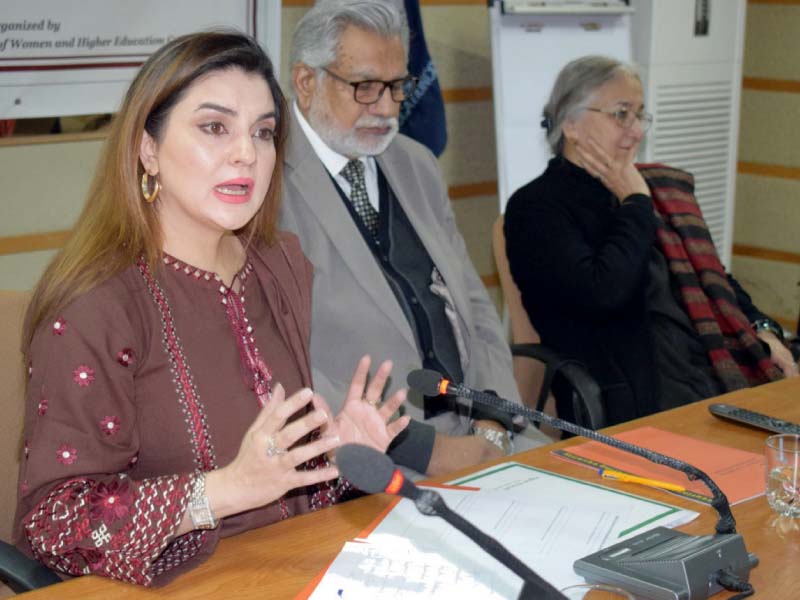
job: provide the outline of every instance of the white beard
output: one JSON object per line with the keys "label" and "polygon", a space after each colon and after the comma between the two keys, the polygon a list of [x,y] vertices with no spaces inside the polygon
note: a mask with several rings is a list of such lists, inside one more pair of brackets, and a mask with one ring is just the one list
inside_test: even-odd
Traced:
{"label": "white beard", "polygon": [[[397,117],[383,117],[368,115],[362,115],[356,122],[353,128],[342,132],[328,117],[329,112],[318,97],[313,98],[309,108],[307,121],[320,137],[332,150],[349,158],[380,155],[387,148],[399,130],[399,123]],[[388,132],[381,136],[370,135],[358,136],[358,129],[362,127],[373,128],[389,128]]]}

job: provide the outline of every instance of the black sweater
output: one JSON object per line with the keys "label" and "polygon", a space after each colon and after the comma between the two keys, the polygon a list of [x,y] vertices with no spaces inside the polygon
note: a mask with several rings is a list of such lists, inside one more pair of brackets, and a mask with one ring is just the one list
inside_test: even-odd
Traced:
{"label": "black sweater", "polygon": [[[543,174],[514,193],[508,203],[505,215],[505,233],[511,273],[521,292],[522,302],[543,343],[566,356],[582,361],[597,380],[603,391],[607,420],[611,424],[658,412],[658,384],[647,294],[650,277],[648,267],[656,240],[657,220],[650,197],[641,194],[631,195],[621,205],[609,190],[585,171],[560,156],[551,160]],[[744,313],[752,320],[760,315],[736,282],[732,281]]]}

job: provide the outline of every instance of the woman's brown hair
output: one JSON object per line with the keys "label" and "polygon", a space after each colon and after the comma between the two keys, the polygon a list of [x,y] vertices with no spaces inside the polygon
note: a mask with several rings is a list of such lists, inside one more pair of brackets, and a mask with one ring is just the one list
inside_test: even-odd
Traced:
{"label": "woman's brown hair", "polygon": [[156,205],[145,203],[140,191],[140,181],[144,171],[138,156],[144,130],[159,142],[171,110],[197,78],[215,71],[235,68],[262,76],[268,84],[275,104],[276,122],[275,138],[276,166],[263,204],[256,215],[239,232],[247,241],[273,243],[282,181],[282,163],[288,123],[285,100],[275,77],[272,63],[256,41],[241,33],[230,31],[211,31],[180,36],[157,50],[143,66],[132,83],[112,124],[82,212],[64,247],[49,265],[35,289],[26,317],[23,334],[23,348],[26,352],[35,331],[44,320],[60,311],[73,300],[134,264],[143,257],[154,270],[162,255],[162,241]]}

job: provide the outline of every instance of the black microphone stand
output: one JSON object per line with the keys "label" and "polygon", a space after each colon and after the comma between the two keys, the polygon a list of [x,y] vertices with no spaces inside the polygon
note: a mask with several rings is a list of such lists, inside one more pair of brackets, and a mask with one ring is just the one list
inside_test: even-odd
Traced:
{"label": "black microphone stand", "polygon": [[384,492],[400,496],[413,501],[419,512],[426,516],[437,516],[443,519],[474,542],[483,550],[513,572],[524,581],[518,600],[565,600],[565,596],[548,582],[542,578],[510,552],[497,540],[482,531],[448,507],[439,493],[433,490],[419,488],[411,481],[405,478],[388,456],[372,448],[357,444],[346,444],[338,450],[337,459],[341,474],[358,488],[370,493]]}
{"label": "black microphone stand", "polygon": [[715,529],[718,534],[736,534],[735,521],[727,497],[712,479],[703,471],[683,461],[614,438],[529,408],[490,394],[471,389],[448,381],[447,392],[484,404],[488,404],[507,413],[524,416],[533,421],[544,423],[552,427],[620,449],[642,457],[654,463],[664,465],[682,472],[691,480],[701,480],[708,488],[712,494],[711,506],[715,509],[719,516]]}
{"label": "black microphone stand", "polygon": [[429,516],[438,516],[463,533],[499,562],[510,569],[523,580],[524,584],[517,600],[562,600],[566,597],[548,582],[533,571],[492,537],[486,534],[449,508],[438,493],[429,489],[420,489],[413,499],[418,510],[422,513]]}

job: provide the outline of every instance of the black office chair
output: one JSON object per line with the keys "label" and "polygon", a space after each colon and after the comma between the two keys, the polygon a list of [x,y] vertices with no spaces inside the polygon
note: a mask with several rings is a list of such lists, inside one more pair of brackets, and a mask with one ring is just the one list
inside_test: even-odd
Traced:
{"label": "black office chair", "polygon": [[[564,419],[594,430],[602,428],[607,424],[599,385],[579,361],[565,358],[539,343],[540,339],[522,304],[520,293],[511,275],[505,251],[505,241],[503,229],[503,215],[500,215],[493,226],[492,243],[499,279],[511,321],[512,344],[511,351],[515,358],[514,371],[520,393],[525,404],[531,406],[536,395],[535,408],[552,416],[557,415]],[[552,437],[557,433],[546,426],[543,431]],[[555,403],[551,395],[551,391],[555,397]]]}
{"label": "black office chair", "polygon": [[556,395],[557,410],[559,417],[589,429],[596,430],[606,426],[605,412],[602,401],[602,393],[600,387],[582,363],[573,359],[565,358],[542,344],[511,344],[512,355],[528,358],[542,362],[546,368],[536,404],[536,410],[543,411],[551,391]]}
{"label": "black office chair", "polygon": [[61,582],[60,578],[52,571],[40,563],[25,556],[15,547],[5,542],[0,539],[0,581],[13,591],[18,594]]}

